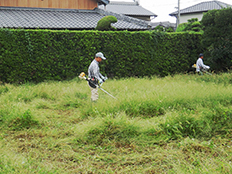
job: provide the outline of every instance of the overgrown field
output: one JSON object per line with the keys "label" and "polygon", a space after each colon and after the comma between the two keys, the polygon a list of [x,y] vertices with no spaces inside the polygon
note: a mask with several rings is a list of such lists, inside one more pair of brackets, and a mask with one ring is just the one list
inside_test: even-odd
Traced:
{"label": "overgrown field", "polygon": [[58,82],[45,82],[37,84],[26,84],[18,86],[10,84],[1,84],[0,90],[0,173],[37,173],[41,174],[106,173],[179,173],[219,173],[232,173],[232,73],[208,76],[188,75],[178,75],[161,78],[156,77],[148,78],[141,78],[109,79],[101,87],[117,98],[116,100],[99,90],[99,99],[97,103],[90,103],[90,91],[86,81],[77,78],[70,81]]}

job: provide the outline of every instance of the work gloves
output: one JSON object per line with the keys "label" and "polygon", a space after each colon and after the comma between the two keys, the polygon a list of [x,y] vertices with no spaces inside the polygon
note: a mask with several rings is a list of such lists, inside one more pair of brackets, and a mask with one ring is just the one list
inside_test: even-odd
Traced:
{"label": "work gloves", "polygon": [[101,79],[99,79],[99,84],[102,84],[103,82],[103,80]]}
{"label": "work gloves", "polygon": [[104,82],[109,78],[106,77],[101,78],[103,79],[103,83]]}
{"label": "work gloves", "polygon": [[205,66],[203,69],[203,70],[207,70],[206,71],[210,69],[210,67],[209,66]]}
{"label": "work gloves", "polygon": [[101,84],[107,80],[108,78],[103,76],[103,75],[100,74],[100,78],[98,80],[99,84]]}
{"label": "work gloves", "polygon": [[107,80],[109,78],[105,77],[102,76],[102,79],[99,79],[99,83],[101,84]]}

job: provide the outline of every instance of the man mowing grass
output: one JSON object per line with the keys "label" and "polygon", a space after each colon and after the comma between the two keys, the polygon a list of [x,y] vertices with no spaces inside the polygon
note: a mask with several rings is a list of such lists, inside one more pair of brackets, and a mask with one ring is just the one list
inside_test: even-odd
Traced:
{"label": "man mowing grass", "polygon": [[104,53],[99,52],[97,54],[96,52],[95,58],[91,63],[88,69],[88,77],[91,79],[88,82],[91,92],[91,100],[92,102],[96,102],[98,98],[98,87],[97,89],[98,81],[101,85],[107,78],[103,76],[100,72],[99,64],[102,60],[106,60],[106,59],[103,54]]}
{"label": "man mowing grass", "polygon": [[202,75],[203,75],[203,72],[208,70],[209,69],[211,68],[203,63],[203,59],[204,55],[201,53],[200,55],[199,53],[199,57],[196,63],[196,72],[197,72]]}

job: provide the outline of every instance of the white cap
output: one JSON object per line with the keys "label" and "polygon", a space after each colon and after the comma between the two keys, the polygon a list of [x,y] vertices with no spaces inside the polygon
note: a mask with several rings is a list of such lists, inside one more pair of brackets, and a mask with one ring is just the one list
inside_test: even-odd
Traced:
{"label": "white cap", "polygon": [[103,54],[104,53],[99,52],[97,53],[96,53],[95,57],[99,57],[103,59],[103,60],[107,60],[106,59]]}

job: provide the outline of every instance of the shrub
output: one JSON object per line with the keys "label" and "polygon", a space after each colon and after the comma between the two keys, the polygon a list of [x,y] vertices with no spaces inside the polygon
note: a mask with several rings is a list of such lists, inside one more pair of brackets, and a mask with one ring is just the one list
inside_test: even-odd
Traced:
{"label": "shrub", "polygon": [[185,31],[186,26],[187,28],[188,23],[182,23],[180,24],[179,24],[176,30],[176,32],[181,32]]}
{"label": "shrub", "polygon": [[171,27],[170,27],[166,29],[166,32],[174,32],[174,29]]}
{"label": "shrub", "polygon": [[163,26],[157,25],[159,26],[156,26],[154,30],[158,32],[162,32],[166,30],[165,29]]}
{"label": "shrub", "polygon": [[176,32],[202,32],[203,34],[202,26],[200,22],[199,23],[198,18],[191,18],[193,19],[189,19],[187,23],[183,23],[179,24],[176,30]]}
{"label": "shrub", "polygon": [[232,32],[232,8],[224,8],[226,9],[216,10],[212,10],[205,13],[201,21],[204,28],[204,32],[202,41],[202,45],[206,48],[205,54],[205,58],[206,56],[208,58],[208,62],[206,61],[211,67],[212,68],[217,71],[226,71],[231,68],[232,64]]}
{"label": "shrub", "polygon": [[104,17],[100,20],[98,21],[97,25],[96,30],[103,31],[115,30],[117,29],[111,26],[112,23],[116,23],[117,22],[117,18],[114,16],[106,16]]}

